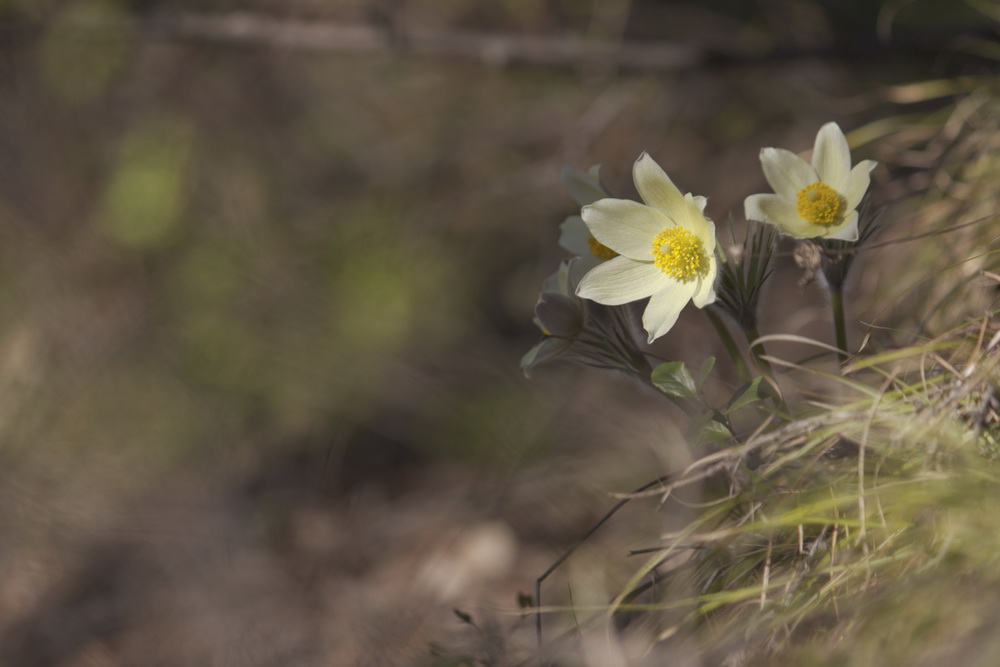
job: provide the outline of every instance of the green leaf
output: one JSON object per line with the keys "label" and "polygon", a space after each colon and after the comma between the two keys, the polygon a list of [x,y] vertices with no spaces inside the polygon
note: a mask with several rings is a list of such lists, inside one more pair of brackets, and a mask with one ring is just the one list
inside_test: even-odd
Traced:
{"label": "green leaf", "polygon": [[714,410],[704,412],[692,415],[691,420],[685,430],[686,437],[690,440],[699,444],[703,444],[728,441],[733,435],[724,422],[725,418],[722,414]]}
{"label": "green leaf", "polygon": [[651,376],[652,384],[667,396],[687,398],[696,396],[697,386],[685,364],[680,361],[662,363],[654,369]]}
{"label": "green leaf", "polygon": [[701,365],[698,372],[697,387],[700,390],[712,369],[717,359],[713,356],[709,356]]}
{"label": "green leaf", "polygon": [[702,427],[699,434],[699,441],[703,443],[728,441],[732,436],[730,430],[723,424],[713,419],[709,419]]}
{"label": "green leaf", "polygon": [[517,604],[520,609],[530,609],[535,606],[534,601],[532,596],[524,593],[517,593]]}
{"label": "green leaf", "polygon": [[725,408],[724,413],[729,414],[743,407],[748,404],[765,398],[769,395],[767,391],[767,385],[760,387],[763,377],[759,376],[740,387],[734,394]]}

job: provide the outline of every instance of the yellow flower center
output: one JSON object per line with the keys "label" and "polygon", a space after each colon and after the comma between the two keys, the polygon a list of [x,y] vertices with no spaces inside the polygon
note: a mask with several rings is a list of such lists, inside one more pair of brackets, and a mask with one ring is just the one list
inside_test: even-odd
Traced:
{"label": "yellow flower center", "polygon": [[615,257],[619,254],[598,241],[592,236],[588,236],[588,246],[592,254],[599,259],[604,260],[608,260]]}
{"label": "yellow flower center", "polygon": [[709,260],[702,241],[692,233],[679,226],[665,229],[652,242],[652,250],[655,265],[665,274],[682,282],[687,282],[699,276],[704,276],[709,270]]}
{"label": "yellow flower center", "polygon": [[817,225],[831,225],[836,221],[843,204],[843,199],[834,189],[821,182],[815,182],[801,189],[797,196],[797,211],[804,220]]}

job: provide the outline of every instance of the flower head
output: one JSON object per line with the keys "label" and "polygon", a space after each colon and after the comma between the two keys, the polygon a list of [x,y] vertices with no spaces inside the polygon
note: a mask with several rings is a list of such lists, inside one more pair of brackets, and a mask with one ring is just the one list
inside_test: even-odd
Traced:
{"label": "flower head", "polygon": [[578,258],[562,261],[557,272],[548,277],[543,283],[543,289],[536,304],[534,321],[545,335],[567,338],[575,338],[583,327],[586,314],[586,303],[575,294],[575,287],[584,273]]}
{"label": "flower head", "polygon": [[543,290],[536,304],[534,322],[544,335],[543,339],[523,356],[521,363],[522,370],[528,378],[537,365],[560,359],[575,361],[589,366],[619,370],[630,373],[643,380],[648,380],[651,370],[642,350],[635,340],[633,318],[628,307],[607,307],[587,302],[576,294],[577,285],[587,269],[580,257],[562,261],[558,271],[543,282]]}
{"label": "flower head", "polygon": [[617,253],[601,243],[592,235],[582,217],[577,214],[566,218],[560,225],[559,245],[566,250],[582,260],[588,269],[616,256]]}
{"label": "flower head", "polygon": [[[560,226],[559,246],[581,259],[582,264],[587,270],[615,256],[616,253],[597,241],[592,235],[580,215],[573,215],[566,218]],[[599,176],[600,165],[594,165],[586,173],[571,167],[564,168],[559,178],[579,205],[584,206],[610,196],[600,183]]]}
{"label": "flower head", "polygon": [[580,276],[579,259],[564,260],[560,265],[559,270],[544,281],[542,292],[535,307],[534,322],[544,335],[544,339],[527,352],[521,360],[521,367],[526,376],[530,377],[531,372],[536,365],[553,359],[568,351],[573,341],[578,335],[583,326],[586,315],[585,303],[575,295],[575,288]]}
{"label": "flower head", "polygon": [[595,267],[581,280],[576,292],[579,296],[607,305],[618,305],[651,297],[643,315],[643,324],[650,342],[668,332],[689,300],[701,308],[715,301],[714,283],[717,270],[715,254],[715,224],[704,216],[705,198],[681,193],[655,161],[644,152],[634,165],[633,176],[636,187],[644,203],[608,198],[599,200],[583,208],[582,218],[596,241],[619,255]]}
{"label": "flower head", "polygon": [[870,183],[870,173],[877,163],[870,160],[862,161],[852,168],[850,152],[845,136],[837,124],[832,122],[824,125],[816,135],[811,165],[792,152],[777,148],[763,148],[760,157],[765,176],[776,194],[754,194],[745,199],[745,214],[747,219],[771,223],[790,236],[797,238],[829,238],[853,242],[858,239],[858,207]]}

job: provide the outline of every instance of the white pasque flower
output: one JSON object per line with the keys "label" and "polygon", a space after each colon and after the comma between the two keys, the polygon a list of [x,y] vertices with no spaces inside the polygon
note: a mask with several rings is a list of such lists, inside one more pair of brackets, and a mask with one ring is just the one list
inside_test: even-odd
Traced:
{"label": "white pasque flower", "polygon": [[[560,225],[559,246],[581,259],[581,265],[587,270],[617,255],[616,253],[598,242],[592,235],[580,215],[570,215]],[[600,165],[595,165],[586,172],[570,167],[565,167],[560,176],[562,183],[582,207],[610,196],[600,183],[599,175]]]}
{"label": "white pasque flower", "polygon": [[584,302],[575,293],[575,288],[583,272],[580,258],[562,261],[557,272],[548,277],[543,284],[543,289],[535,308],[534,322],[546,337],[524,355],[521,361],[521,367],[526,377],[530,377],[534,366],[551,360],[561,355],[569,349],[583,326],[586,316],[586,308]]}
{"label": "white pasque flower", "polygon": [[559,245],[579,259],[586,266],[588,270],[603,262],[615,257],[617,253],[599,242],[592,234],[581,216],[573,215],[566,218],[560,225]]}
{"label": "white pasque flower", "polygon": [[634,164],[633,179],[644,204],[628,200],[605,198],[583,208],[582,218],[596,240],[619,255],[595,267],[584,276],[577,288],[577,295],[607,305],[618,305],[650,297],[643,316],[643,325],[651,342],[668,332],[689,300],[701,308],[715,301],[714,283],[717,270],[715,254],[716,241],[714,223],[703,215],[706,198],[681,193],[655,161],[644,152]]}
{"label": "white pasque flower", "polygon": [[837,124],[832,122],[822,126],[816,136],[811,164],[790,151],[777,148],[762,148],[760,155],[764,175],[776,194],[755,194],[746,198],[744,206],[746,219],[771,223],[790,236],[797,238],[829,238],[853,242],[858,239],[858,215],[857,208],[870,184],[870,173],[877,163],[871,160],[862,161],[852,168],[850,152],[845,136]]}

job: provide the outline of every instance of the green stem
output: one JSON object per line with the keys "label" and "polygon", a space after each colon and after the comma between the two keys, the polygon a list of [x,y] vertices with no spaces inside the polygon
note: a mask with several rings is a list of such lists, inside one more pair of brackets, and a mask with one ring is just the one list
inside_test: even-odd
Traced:
{"label": "green stem", "polygon": [[835,330],[836,341],[836,345],[839,350],[838,355],[839,362],[842,364],[846,362],[847,358],[847,339],[844,312],[843,293],[841,289],[837,288],[831,288],[830,292]]}
{"label": "green stem", "polygon": [[737,345],[727,327],[720,316],[710,307],[703,310],[715,328],[722,342],[728,353],[736,365],[738,371],[743,381],[748,382],[751,378],[749,370]]}

